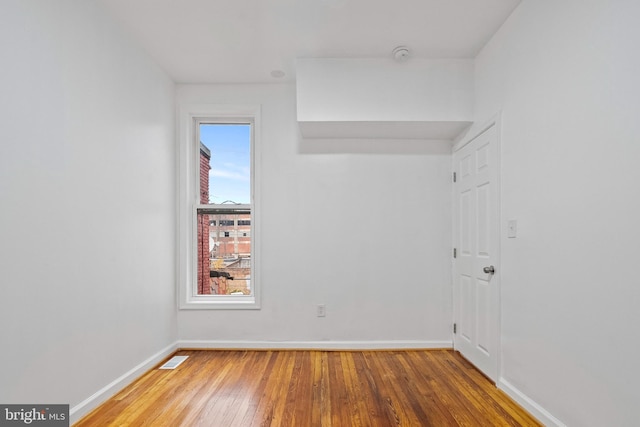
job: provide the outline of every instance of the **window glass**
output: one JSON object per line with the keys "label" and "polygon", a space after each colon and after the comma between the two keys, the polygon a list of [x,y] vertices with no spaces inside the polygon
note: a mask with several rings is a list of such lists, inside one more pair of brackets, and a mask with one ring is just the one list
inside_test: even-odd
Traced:
{"label": "window glass", "polygon": [[200,145],[199,168],[199,181],[200,207],[197,212],[198,240],[198,276],[197,295],[251,295],[250,277],[251,273],[251,240],[250,236],[251,214],[251,124],[200,123],[199,127]]}

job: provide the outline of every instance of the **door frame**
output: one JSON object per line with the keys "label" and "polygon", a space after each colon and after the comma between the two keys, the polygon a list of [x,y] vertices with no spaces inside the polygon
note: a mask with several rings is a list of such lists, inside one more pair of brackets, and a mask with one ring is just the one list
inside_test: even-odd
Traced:
{"label": "door frame", "polygon": [[[452,172],[455,172],[455,154],[492,127],[495,127],[496,159],[496,174],[497,180],[496,184],[497,204],[497,235],[493,236],[496,243],[496,272],[494,276],[498,279],[496,285],[497,298],[496,345],[496,356],[495,379],[487,373],[482,372],[497,385],[501,376],[502,368],[502,349],[501,345],[502,331],[502,296],[501,292],[502,284],[502,261],[501,252],[502,228],[502,185],[502,148],[501,140],[502,128],[502,113],[500,110],[488,120],[478,125],[475,121],[462,137],[452,145]],[[453,315],[452,324],[459,323],[460,318],[459,295],[459,289],[457,289],[455,260],[452,258],[452,289]],[[456,248],[456,217],[459,213],[457,204],[455,200],[455,189],[452,184],[452,205],[453,209],[452,226],[452,247]],[[452,327],[452,339],[454,350],[459,351],[457,343],[457,333],[453,333]]]}

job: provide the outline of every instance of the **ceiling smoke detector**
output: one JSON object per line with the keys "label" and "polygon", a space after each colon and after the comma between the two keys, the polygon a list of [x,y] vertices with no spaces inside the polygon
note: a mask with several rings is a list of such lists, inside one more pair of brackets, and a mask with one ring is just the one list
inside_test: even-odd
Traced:
{"label": "ceiling smoke detector", "polygon": [[392,54],[394,58],[397,62],[402,62],[406,61],[409,57],[410,53],[408,48],[404,46],[397,46],[392,52]]}

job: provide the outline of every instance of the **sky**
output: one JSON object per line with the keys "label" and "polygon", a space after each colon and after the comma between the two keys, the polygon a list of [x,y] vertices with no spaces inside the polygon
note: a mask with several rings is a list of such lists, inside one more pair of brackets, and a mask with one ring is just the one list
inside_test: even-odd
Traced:
{"label": "sky", "polygon": [[209,202],[219,204],[229,200],[237,203],[250,204],[250,172],[251,168],[250,145],[250,124],[200,124],[200,140],[210,150],[211,154],[209,177]]}

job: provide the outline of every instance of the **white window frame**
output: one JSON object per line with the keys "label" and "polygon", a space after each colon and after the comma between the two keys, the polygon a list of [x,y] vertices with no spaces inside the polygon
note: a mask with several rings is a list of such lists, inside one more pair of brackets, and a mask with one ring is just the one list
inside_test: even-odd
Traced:
{"label": "white window frame", "polygon": [[[260,134],[261,124],[260,115],[261,109],[259,105],[243,105],[191,104],[183,106],[179,111],[178,142],[178,219],[177,253],[178,261],[177,277],[179,309],[261,309],[260,233],[260,194],[259,181],[255,178],[260,175]],[[197,209],[208,206],[200,204],[199,185],[199,123],[251,123],[251,188],[252,200],[250,205],[251,211],[251,295],[197,295]]]}

